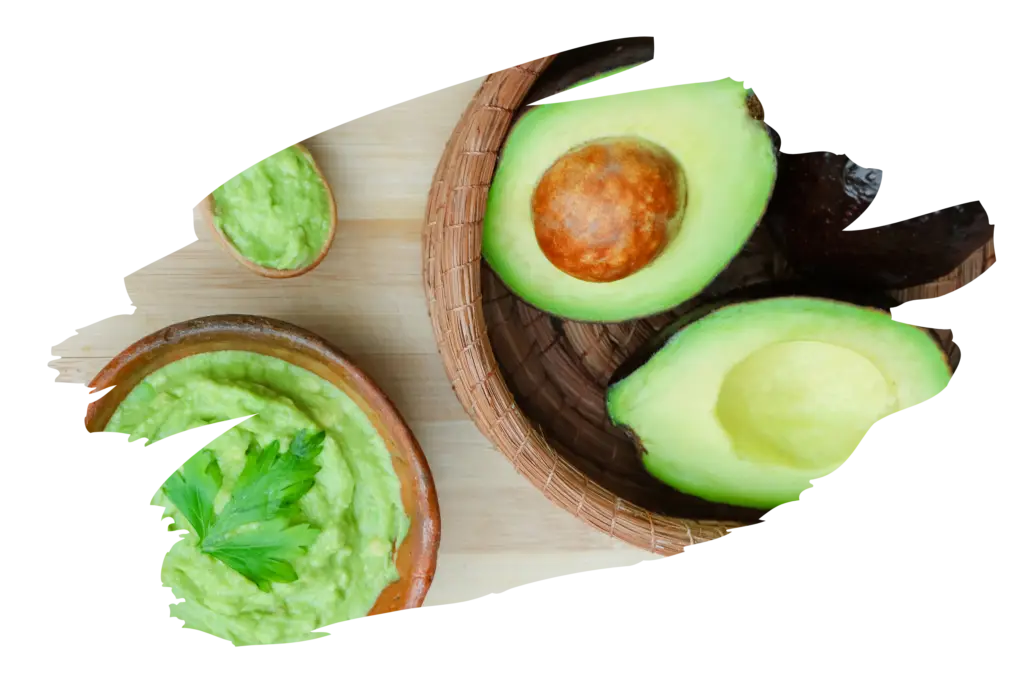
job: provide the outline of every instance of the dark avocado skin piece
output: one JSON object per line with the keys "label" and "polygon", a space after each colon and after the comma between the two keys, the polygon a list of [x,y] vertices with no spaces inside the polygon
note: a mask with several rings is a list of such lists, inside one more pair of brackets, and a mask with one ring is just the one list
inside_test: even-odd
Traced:
{"label": "dark avocado skin piece", "polygon": [[552,96],[566,90],[581,81],[614,69],[642,64],[654,58],[654,37],[631,37],[592,44],[560,53],[537,79],[524,99],[521,107],[513,119],[515,121],[530,108],[532,103]]}
{"label": "dark avocado skin piece", "polygon": [[870,229],[849,231],[845,229],[859,218],[875,198],[882,181],[881,170],[861,167],[845,156],[824,152],[798,154],[779,153],[777,185],[764,219],[764,225],[787,260],[799,274],[846,285],[894,290],[929,283],[953,271],[973,253],[992,239],[994,230],[982,205],[977,201],[951,207],[903,221]]}
{"label": "dark avocado skin piece", "polygon": [[817,297],[888,311],[902,303],[884,292],[877,290],[828,285],[818,281],[801,279],[763,282],[711,297],[669,324],[656,334],[641,348],[624,361],[609,379],[609,388],[641,367],[673,336],[686,326],[722,307],[732,304],[776,297],[791,296]]}

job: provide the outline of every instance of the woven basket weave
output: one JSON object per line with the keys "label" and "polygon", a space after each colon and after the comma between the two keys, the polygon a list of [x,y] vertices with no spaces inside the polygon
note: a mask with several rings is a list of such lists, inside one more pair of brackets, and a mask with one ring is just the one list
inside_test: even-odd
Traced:
{"label": "woven basket weave", "polygon": [[[728,529],[758,522],[762,512],[709,503],[673,490],[647,475],[629,441],[606,421],[603,392],[613,371],[652,334],[699,300],[657,317],[611,325],[587,324],[560,320],[539,311],[513,296],[481,260],[481,232],[486,200],[501,146],[522,105],[555,93],[585,77],[615,66],[643,62],[653,57],[653,41],[632,39],[596,45],[523,64],[488,76],[468,106],[448,142],[430,192],[423,239],[424,280],[435,337],[455,394],[476,425],[519,471],[549,499],[601,532],[663,556],[678,553],[689,545],[723,536]],[[766,235],[759,232],[710,289],[729,289],[788,275],[785,266]],[[902,300],[944,295],[978,276],[995,260],[991,243],[944,280],[902,292]],[[952,351],[951,334],[941,336]]]}

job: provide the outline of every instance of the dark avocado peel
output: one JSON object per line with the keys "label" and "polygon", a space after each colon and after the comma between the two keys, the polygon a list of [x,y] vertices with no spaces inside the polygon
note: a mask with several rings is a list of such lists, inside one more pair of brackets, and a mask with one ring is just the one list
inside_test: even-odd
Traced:
{"label": "dark avocado peel", "polygon": [[632,37],[588,45],[558,54],[548,68],[544,70],[530,89],[513,119],[513,125],[522,115],[535,107],[534,103],[581,85],[642,64],[653,60],[655,45],[653,37]]}
{"label": "dark avocado peel", "polygon": [[852,286],[892,290],[903,289],[932,282],[952,272],[993,238],[994,230],[981,203],[976,201],[951,207],[899,222],[864,230],[847,230],[863,213],[875,198],[882,182],[882,170],[861,167],[845,156],[824,152],[798,154],[779,153],[777,183],[763,223],[789,264],[801,275]]}
{"label": "dark avocado peel", "polygon": [[936,332],[895,322],[887,313],[896,303],[879,296],[867,297],[850,290],[813,295],[787,294],[798,289],[806,293],[811,285],[791,284],[764,284],[698,306],[656,336],[613,375],[606,402],[609,420],[635,443],[647,473],[679,491],[712,502],[763,510],[798,499],[811,480],[829,474],[847,459],[872,424],[886,416],[931,398],[946,386],[954,370]]}

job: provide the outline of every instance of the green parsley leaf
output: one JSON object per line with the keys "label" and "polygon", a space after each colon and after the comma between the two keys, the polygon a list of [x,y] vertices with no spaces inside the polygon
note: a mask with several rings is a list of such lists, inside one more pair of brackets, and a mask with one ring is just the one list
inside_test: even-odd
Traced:
{"label": "green parsley leaf", "polygon": [[171,502],[185,517],[200,542],[205,539],[214,520],[214,499],[222,485],[222,473],[214,455],[208,450],[202,450],[192,457],[166,481],[163,487],[165,494]]}
{"label": "green parsley leaf", "polygon": [[253,527],[229,536],[206,541],[203,551],[224,563],[254,583],[264,592],[270,592],[272,582],[294,582],[298,577],[291,563],[304,553],[317,537],[320,531],[304,524],[288,527],[288,521],[281,517],[258,523]]}
{"label": "green parsley leaf", "polygon": [[322,451],[326,435],[326,431],[321,431],[311,434],[308,431],[302,430],[294,438],[289,450],[292,455],[300,459],[306,459],[311,460],[316,458]]}
{"label": "green parsley leaf", "polygon": [[298,577],[292,563],[307,551],[319,535],[319,530],[305,523],[291,524],[299,514],[297,503],[313,486],[320,467],[314,462],[322,451],[326,433],[302,430],[297,433],[287,451],[281,453],[279,441],[274,441],[264,449],[254,440],[247,449],[245,466],[233,488],[231,497],[219,514],[214,513],[213,501],[222,484],[222,472],[212,451],[204,450],[194,456],[164,484],[163,489],[170,500],[184,515],[198,537],[201,551],[219,560],[257,585],[262,591],[270,592],[272,582],[294,582]]}
{"label": "green parsley leaf", "polygon": [[266,521],[278,516],[291,515],[294,504],[311,489],[315,482],[315,475],[320,469],[313,461],[320,454],[325,436],[324,432],[311,435],[304,431],[299,431],[287,453],[279,453],[279,441],[274,441],[264,450],[254,440],[247,449],[245,466],[232,492],[232,497],[220,513],[210,532],[211,537],[220,537],[248,523]]}

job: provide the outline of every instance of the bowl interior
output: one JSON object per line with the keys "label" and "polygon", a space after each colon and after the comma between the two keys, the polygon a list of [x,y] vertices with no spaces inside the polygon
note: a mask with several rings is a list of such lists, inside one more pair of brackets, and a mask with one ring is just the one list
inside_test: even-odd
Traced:
{"label": "bowl interior", "polygon": [[396,474],[400,480],[403,505],[410,520],[409,533],[395,553],[400,579],[384,590],[371,611],[371,615],[420,606],[431,583],[435,568],[440,528],[438,504],[431,474],[423,453],[408,426],[385,394],[338,350],[322,339],[298,327],[272,319],[240,315],[226,315],[198,319],[175,325],[147,337],[126,349],[102,370],[89,386],[96,391],[117,385],[101,398],[90,404],[86,418],[86,427],[91,432],[102,431],[124,397],[149,374],[172,362],[197,353],[225,350],[244,350],[278,358],[314,373],[337,387],[353,400],[366,415],[387,445]]}

